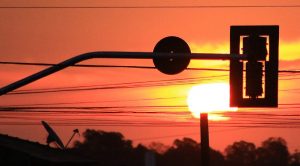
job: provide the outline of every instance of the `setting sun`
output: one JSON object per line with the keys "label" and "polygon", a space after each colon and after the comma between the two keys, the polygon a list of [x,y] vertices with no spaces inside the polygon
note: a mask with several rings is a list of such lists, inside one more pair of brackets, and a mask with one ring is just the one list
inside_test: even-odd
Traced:
{"label": "setting sun", "polygon": [[230,108],[229,105],[229,85],[225,83],[211,83],[209,84],[203,84],[195,86],[192,87],[189,92],[188,95],[187,101],[189,109],[195,118],[199,118],[200,117],[200,113],[207,112],[205,113],[210,113],[209,118],[211,120],[225,120],[228,118],[221,116],[223,115],[215,114],[212,113],[216,112],[235,111],[238,109],[236,108]]}

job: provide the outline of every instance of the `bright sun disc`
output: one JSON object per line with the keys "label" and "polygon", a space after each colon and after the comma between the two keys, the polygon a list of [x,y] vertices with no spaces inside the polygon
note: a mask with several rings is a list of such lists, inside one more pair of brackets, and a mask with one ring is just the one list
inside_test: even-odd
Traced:
{"label": "bright sun disc", "polygon": [[[203,112],[207,113],[231,111],[235,111],[238,109],[236,108],[230,108],[229,105],[229,85],[225,83],[211,83],[209,84],[203,84],[195,86],[192,87],[189,92],[188,95],[187,101],[189,109],[193,116],[197,118],[200,118],[200,113],[204,113]],[[215,120],[226,120],[226,118],[221,115],[214,114],[210,114],[208,119]]]}

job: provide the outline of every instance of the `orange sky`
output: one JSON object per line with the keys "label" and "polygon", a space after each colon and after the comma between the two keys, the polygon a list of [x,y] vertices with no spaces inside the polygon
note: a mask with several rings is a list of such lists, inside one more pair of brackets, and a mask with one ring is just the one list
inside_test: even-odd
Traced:
{"label": "orange sky", "polygon": [[[93,51],[152,51],[155,45],[161,38],[171,35],[179,36],[188,42],[193,52],[210,52],[229,53],[229,33],[230,25],[280,25],[280,69],[299,69],[300,59],[300,24],[299,20],[300,14],[299,8],[208,8],[186,9],[6,9],[0,8],[0,34],[1,38],[0,47],[0,61],[44,62],[49,63],[57,63],[67,58],[83,53]],[[162,139],[153,140],[170,144],[173,139],[172,135],[178,135],[179,139],[185,135],[199,140],[197,121],[187,114],[179,116],[153,115],[112,116],[92,114],[83,115],[73,114],[46,115],[47,117],[36,114],[13,114],[14,119],[3,119],[10,114],[1,113],[0,117],[5,121],[38,123],[43,118],[51,124],[69,118],[69,122],[91,122],[87,127],[108,130],[121,131],[127,138],[146,143],[153,141],[148,138],[166,137]],[[0,96],[0,105],[14,105],[21,104],[71,102],[95,102],[75,105],[70,106],[105,106],[186,105],[187,92],[193,85],[189,85],[151,87],[57,93]],[[31,84],[21,89],[61,87],[72,86],[114,84],[132,82],[176,79],[225,75],[229,72],[214,72],[186,71],[174,76],[167,76],[155,70],[98,68],[69,68]],[[298,128],[290,128],[286,129],[278,128],[234,128],[222,127],[222,122],[211,122],[211,147],[223,151],[226,145],[241,139],[258,143],[271,136],[281,136],[286,139],[290,146],[290,150],[300,149]],[[50,1],[24,1],[20,0],[15,2],[1,1],[0,6],[100,6],[173,5],[289,5],[298,4],[297,0],[283,1],[252,1],[246,4],[242,1],[203,1],[199,2],[191,1],[139,1],[130,1],[125,3],[121,1],[103,1],[99,3],[83,1],[71,1]],[[30,126],[24,125],[0,125],[0,132],[42,142],[46,135],[41,125]],[[26,76],[45,68],[40,66],[35,67],[6,65],[0,65],[0,86],[4,86]],[[281,91],[287,89],[296,89],[299,82],[296,75],[288,76],[280,74],[279,90],[279,103],[298,103],[300,97],[297,93],[289,91]],[[130,122],[149,122],[174,124],[181,123],[193,122],[195,127],[155,127],[95,126],[93,122],[100,124],[101,120],[108,120]],[[98,64],[133,65],[152,66],[152,61],[122,60],[113,60],[108,59],[88,61],[84,63]],[[227,62],[199,62],[192,62],[191,67],[200,67],[225,68],[229,66]],[[56,126],[54,127],[66,142],[74,127]],[[278,114],[292,113],[297,114],[297,109],[268,109],[263,113]],[[207,79],[199,78],[199,83],[228,82],[228,76]],[[185,108],[177,108],[168,110],[160,108],[154,108],[155,111],[186,111]],[[150,111],[150,108],[129,108],[124,110]],[[253,114],[265,109],[252,110]],[[252,117],[244,121],[250,123]],[[168,100],[156,99],[170,97]],[[82,132],[86,126],[80,126]]]}

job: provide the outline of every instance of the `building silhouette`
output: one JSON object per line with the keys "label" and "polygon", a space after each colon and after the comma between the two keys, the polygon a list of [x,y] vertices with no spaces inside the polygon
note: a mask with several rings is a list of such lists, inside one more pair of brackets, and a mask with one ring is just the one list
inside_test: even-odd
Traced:
{"label": "building silhouette", "polygon": [[96,162],[81,156],[69,150],[64,150],[56,148],[49,147],[49,146],[27,140],[21,139],[16,137],[0,134],[0,165],[3,166],[92,166],[96,164]]}

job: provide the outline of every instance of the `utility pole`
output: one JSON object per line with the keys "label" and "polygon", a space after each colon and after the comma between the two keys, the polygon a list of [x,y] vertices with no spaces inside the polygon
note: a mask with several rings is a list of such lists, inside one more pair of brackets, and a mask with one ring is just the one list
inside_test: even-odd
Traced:
{"label": "utility pole", "polygon": [[209,166],[210,156],[209,139],[208,119],[208,113],[201,113],[200,116],[200,124],[201,142],[201,166]]}

